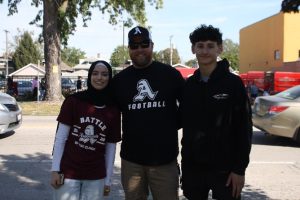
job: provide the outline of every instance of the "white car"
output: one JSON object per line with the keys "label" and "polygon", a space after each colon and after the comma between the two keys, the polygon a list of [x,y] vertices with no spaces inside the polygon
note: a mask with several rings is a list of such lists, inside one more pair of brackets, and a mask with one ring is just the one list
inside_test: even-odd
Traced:
{"label": "white car", "polygon": [[5,93],[1,92],[0,93],[0,134],[15,130],[15,129],[19,128],[22,122],[22,112],[21,108],[18,104],[15,98]]}

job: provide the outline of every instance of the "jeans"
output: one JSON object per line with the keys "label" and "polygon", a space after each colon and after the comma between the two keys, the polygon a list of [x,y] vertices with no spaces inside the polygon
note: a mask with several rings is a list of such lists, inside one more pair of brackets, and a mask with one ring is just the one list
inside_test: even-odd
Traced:
{"label": "jeans", "polygon": [[54,200],[103,200],[104,180],[105,179],[91,180],[81,180],[69,179],[65,179],[63,185],[57,189],[54,189]]}

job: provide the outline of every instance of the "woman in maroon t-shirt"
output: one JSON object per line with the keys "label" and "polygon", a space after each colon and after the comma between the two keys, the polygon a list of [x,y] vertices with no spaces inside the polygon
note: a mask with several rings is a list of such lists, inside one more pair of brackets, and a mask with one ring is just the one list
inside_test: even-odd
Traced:
{"label": "woman in maroon t-shirt", "polygon": [[51,184],[54,189],[54,199],[60,200],[75,199],[85,199],[102,200],[103,196],[107,196],[110,191],[111,179],[115,157],[116,143],[121,140],[120,113],[116,106],[112,104],[110,84],[112,76],[112,70],[110,65],[104,61],[96,61],[91,66],[89,70],[87,83],[88,89],[84,91],[78,92],[66,98],[61,108],[60,113],[57,119],[58,126],[54,144],[52,165]]}

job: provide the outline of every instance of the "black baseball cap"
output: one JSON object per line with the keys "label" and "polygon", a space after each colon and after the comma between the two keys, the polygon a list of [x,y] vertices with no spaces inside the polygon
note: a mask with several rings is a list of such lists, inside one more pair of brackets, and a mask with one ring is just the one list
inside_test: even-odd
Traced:
{"label": "black baseball cap", "polygon": [[129,45],[131,43],[137,43],[141,41],[152,41],[150,32],[146,28],[139,26],[137,26],[133,28],[129,31],[128,36],[128,41]]}

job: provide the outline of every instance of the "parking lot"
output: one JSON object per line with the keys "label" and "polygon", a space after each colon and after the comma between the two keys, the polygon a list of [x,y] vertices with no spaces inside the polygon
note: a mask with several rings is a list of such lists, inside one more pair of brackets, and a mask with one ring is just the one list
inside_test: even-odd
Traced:
{"label": "parking lot", "polygon": [[[44,200],[48,200],[52,199],[51,188],[49,183],[50,177],[51,154],[56,126],[55,116],[48,117],[34,116],[24,116],[23,122],[22,126],[13,133],[0,136],[0,200],[30,200],[34,199]],[[249,165],[246,176],[246,184],[243,193],[243,199],[260,200],[268,199],[289,200],[300,200],[300,145],[288,139],[284,138],[266,136],[256,129],[253,138],[253,145],[251,155],[251,162]],[[125,199],[120,182],[120,159],[117,154],[114,171],[112,191],[111,195],[105,199],[112,200],[118,200]],[[180,199],[185,199],[181,195]]]}

